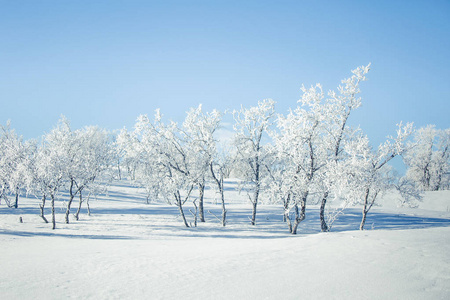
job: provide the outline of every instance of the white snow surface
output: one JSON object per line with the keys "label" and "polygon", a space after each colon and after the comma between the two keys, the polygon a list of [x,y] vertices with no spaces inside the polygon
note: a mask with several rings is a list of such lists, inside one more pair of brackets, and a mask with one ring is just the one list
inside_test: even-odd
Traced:
{"label": "white snow surface", "polygon": [[[223,228],[211,213],[206,213],[206,223],[199,223],[197,228],[184,228],[175,206],[159,203],[146,204],[143,191],[122,180],[111,186],[109,194],[90,200],[92,214],[88,217],[84,206],[78,222],[72,217],[69,224],[64,224],[64,201],[58,202],[57,229],[53,230],[39,218],[38,199],[21,198],[18,209],[7,208],[2,202],[0,209],[0,299],[330,299],[450,299],[450,191],[426,193],[423,201],[417,209],[401,208],[387,205],[373,208],[369,213],[365,231],[358,230],[361,212],[359,207],[347,209],[334,225],[331,232],[321,234],[317,206],[307,208],[307,219],[300,224],[298,235],[290,235],[282,218],[282,205],[259,205],[256,226],[251,226],[248,218],[251,212],[251,204],[244,202],[247,196],[233,191],[234,181],[229,182],[226,194],[229,223]],[[213,191],[208,189],[205,210],[220,216],[220,205],[216,204]],[[192,223],[192,205],[186,203],[185,212]],[[75,202],[71,211],[77,210]]]}

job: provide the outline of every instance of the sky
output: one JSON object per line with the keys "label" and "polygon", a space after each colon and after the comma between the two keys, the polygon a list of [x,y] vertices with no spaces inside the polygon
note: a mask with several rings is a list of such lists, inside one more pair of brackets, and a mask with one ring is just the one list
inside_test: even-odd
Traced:
{"label": "sky", "polygon": [[371,63],[371,70],[362,86],[363,106],[353,113],[350,120],[353,126],[360,126],[375,146],[384,141],[386,136],[394,133],[398,122],[414,122],[418,128],[433,123],[438,128],[450,128],[450,1],[183,1],[0,1],[0,124],[4,125],[10,119],[12,128],[26,139],[39,137],[53,128],[62,114],[70,120],[73,129],[93,124],[109,130],[125,128],[132,129],[139,114],[152,115],[158,107],[166,118],[181,122],[189,108],[202,104],[205,110],[230,110],[257,105],[258,101],[269,98],[275,100],[277,113],[285,113],[296,105],[301,96],[301,87],[321,83],[325,90],[335,89],[343,78],[351,77],[351,69]]}

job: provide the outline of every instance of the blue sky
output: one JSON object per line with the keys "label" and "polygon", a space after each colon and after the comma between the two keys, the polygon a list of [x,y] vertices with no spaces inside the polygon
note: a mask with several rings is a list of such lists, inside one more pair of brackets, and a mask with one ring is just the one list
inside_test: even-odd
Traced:
{"label": "blue sky", "polygon": [[62,113],[69,118],[74,128],[95,124],[108,129],[132,128],[138,114],[152,114],[158,107],[167,118],[182,121],[187,110],[202,103],[205,110],[237,109],[242,105],[249,107],[266,98],[277,100],[277,111],[283,113],[297,104],[302,83],[307,86],[320,82],[326,90],[333,89],[358,66],[372,63],[372,69],[362,87],[363,105],[351,118],[352,124],[361,126],[375,145],[383,141],[385,136],[394,132],[396,122],[413,121],[418,127],[433,123],[439,128],[449,128],[450,95],[450,1],[130,1],[0,1],[0,124],[10,120],[14,129],[26,139],[38,137],[52,129]]}

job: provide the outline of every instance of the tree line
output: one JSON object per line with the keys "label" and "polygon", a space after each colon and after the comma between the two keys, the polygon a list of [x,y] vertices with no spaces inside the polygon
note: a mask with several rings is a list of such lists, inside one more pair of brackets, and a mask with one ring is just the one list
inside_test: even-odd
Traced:
{"label": "tree line", "polygon": [[[221,146],[216,138],[224,113],[218,111],[204,112],[201,105],[188,111],[182,124],[171,121],[165,122],[159,109],[151,120],[146,114],[138,117],[133,130],[124,129],[119,132],[111,133],[98,127],[90,126],[73,131],[67,118],[62,117],[55,128],[39,140],[23,141],[8,124],[1,126],[0,147],[0,197],[8,206],[18,208],[20,194],[35,195],[39,200],[40,217],[48,223],[44,210],[47,200],[51,203],[52,228],[56,228],[55,215],[55,202],[63,191],[67,192],[65,222],[69,223],[70,210],[74,201],[79,201],[75,217],[77,221],[83,202],[89,207],[89,197],[104,191],[105,183],[115,179],[122,179],[124,174],[145,189],[148,203],[151,199],[158,199],[177,206],[184,225],[189,227],[205,221],[204,194],[207,184],[214,187],[220,195],[222,212],[218,218],[222,226],[226,226],[227,216],[224,179],[231,175],[241,179],[240,189],[247,193],[252,209],[250,224],[256,225],[257,208],[262,198],[281,205],[284,210],[283,218],[290,233],[296,234],[299,225],[306,217],[306,206],[312,204],[320,205],[319,214],[322,231],[329,231],[334,221],[348,205],[362,204],[361,230],[363,230],[368,213],[380,195],[394,187],[402,197],[402,204],[409,204],[420,198],[421,191],[448,189],[450,185],[449,164],[450,129],[437,129],[431,125],[415,130],[412,123],[399,123],[394,134],[376,148],[372,147],[368,138],[360,128],[352,128],[348,123],[349,117],[361,106],[360,87],[370,69],[369,65],[353,69],[351,77],[344,79],[338,87],[325,93],[320,84],[307,88],[302,86],[302,95],[295,108],[284,115],[276,113],[274,100],[261,100],[256,106],[233,111],[234,133],[233,142]],[[402,156],[407,168],[406,176],[399,176],[388,163],[397,156]],[[188,222],[184,209],[186,202],[192,203],[196,211],[191,211],[194,221]],[[341,203],[338,209],[329,209],[331,202]]]}

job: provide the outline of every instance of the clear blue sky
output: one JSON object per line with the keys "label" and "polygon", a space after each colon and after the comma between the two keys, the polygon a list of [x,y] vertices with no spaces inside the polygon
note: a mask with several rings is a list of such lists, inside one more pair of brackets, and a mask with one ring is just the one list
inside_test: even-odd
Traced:
{"label": "clear blue sky", "polygon": [[414,121],[418,127],[433,123],[439,128],[450,128],[450,1],[41,1],[0,1],[0,123],[4,125],[9,118],[14,129],[26,139],[40,136],[53,128],[62,113],[69,118],[74,128],[95,124],[108,129],[132,128],[138,114],[152,114],[157,107],[168,118],[180,121],[188,109],[202,103],[205,109],[237,109],[242,104],[248,107],[265,98],[277,100],[277,111],[284,114],[301,97],[300,86],[321,82],[326,90],[335,88],[355,67],[372,62],[372,69],[362,87],[363,105],[352,117],[352,124],[359,124],[376,145],[395,130],[395,124],[400,121]]}

